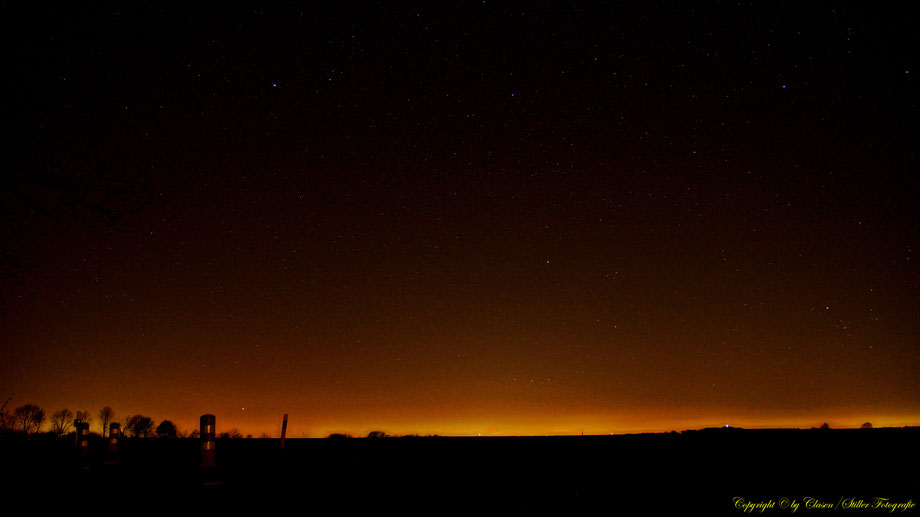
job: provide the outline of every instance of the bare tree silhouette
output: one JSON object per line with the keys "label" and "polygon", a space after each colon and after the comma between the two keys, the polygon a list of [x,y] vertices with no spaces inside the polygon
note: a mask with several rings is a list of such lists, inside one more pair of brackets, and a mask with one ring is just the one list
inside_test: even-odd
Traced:
{"label": "bare tree silhouette", "polygon": [[15,426],[16,420],[13,414],[4,410],[5,411],[0,411],[0,433],[4,434],[9,432],[13,430]]}
{"label": "bare tree silhouette", "polygon": [[27,404],[17,408],[14,412],[15,417],[20,426],[21,430],[26,434],[27,438],[34,432],[39,432],[46,419],[44,410],[33,404]]}
{"label": "bare tree silhouette", "polygon": [[0,408],[0,433],[4,434],[10,431],[12,431],[15,425],[15,417],[11,413],[6,410],[6,408],[12,398],[12,393]]}
{"label": "bare tree silhouette", "polygon": [[138,414],[137,415],[133,415],[127,418],[125,424],[125,431],[130,432],[133,437],[148,437],[151,432],[153,432],[153,419]]}
{"label": "bare tree silhouette", "polygon": [[65,408],[53,413],[51,417],[51,423],[52,431],[59,436],[66,434],[68,430],[72,425],[74,421],[74,413],[68,409]]}
{"label": "bare tree silhouette", "polygon": [[228,431],[220,434],[220,438],[225,438],[238,439],[244,437],[237,428],[233,428]]}
{"label": "bare tree silhouette", "polygon": [[121,426],[122,432],[124,436],[128,436],[130,434],[132,425],[134,421],[140,415],[128,415],[120,422]]}
{"label": "bare tree silhouette", "polygon": [[102,426],[102,436],[105,437],[110,422],[113,422],[115,419],[115,413],[113,409],[108,406],[104,406],[100,411],[98,415]]}
{"label": "bare tree silhouette", "polygon": [[93,417],[89,411],[79,411],[79,409],[76,413],[75,419],[83,422],[89,424],[93,423]]}

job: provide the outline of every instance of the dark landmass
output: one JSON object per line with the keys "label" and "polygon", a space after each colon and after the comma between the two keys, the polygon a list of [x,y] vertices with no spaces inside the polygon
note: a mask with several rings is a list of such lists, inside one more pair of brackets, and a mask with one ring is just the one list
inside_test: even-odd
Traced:
{"label": "dark landmass", "polygon": [[436,514],[455,506],[524,509],[550,505],[574,509],[609,508],[612,515],[619,509],[686,512],[696,509],[712,513],[743,513],[732,505],[735,496],[754,501],[814,497],[836,503],[841,497],[900,499],[918,501],[920,478],[917,446],[920,428],[746,430],[731,428],[656,434],[555,437],[414,437],[371,439],[289,439],[283,452],[277,439],[217,439],[217,468],[205,472],[199,467],[200,443],[198,439],[124,439],[115,464],[108,463],[103,440],[95,436],[88,459],[79,459],[70,440],[0,440],[6,471],[16,474],[9,493],[77,494],[80,498],[120,498],[158,503],[189,495],[202,504],[233,505],[243,501],[269,504],[292,500],[301,505],[326,504],[365,508],[384,507],[427,509]]}

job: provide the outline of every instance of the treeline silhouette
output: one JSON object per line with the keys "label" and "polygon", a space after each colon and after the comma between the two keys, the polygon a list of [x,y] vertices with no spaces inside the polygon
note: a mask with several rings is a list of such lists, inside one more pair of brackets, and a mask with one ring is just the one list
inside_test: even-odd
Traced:
{"label": "treeline silhouette", "polygon": [[[72,411],[66,408],[56,411],[48,418],[44,409],[34,404],[25,404],[12,411],[6,409],[9,398],[0,410],[0,437],[22,436],[28,439],[35,435],[62,437],[76,431],[76,422],[82,422],[90,425],[90,434],[98,434],[92,431],[92,424],[97,421],[104,439],[111,423],[118,423],[123,437],[148,438],[152,437],[165,438],[199,438],[199,430],[186,431],[180,430],[171,420],[162,420],[157,426],[152,418],[139,414],[130,414],[118,419],[115,412],[110,406],[103,406],[95,416],[88,411]],[[244,438],[243,434],[236,428],[216,434],[218,438],[229,439]],[[394,437],[380,430],[373,430],[366,437],[372,439],[390,438]],[[352,434],[340,433],[332,433],[326,437],[330,439],[346,439],[353,438]],[[859,426],[863,429],[872,429],[873,425],[868,421]],[[423,435],[410,434],[399,436],[405,438],[419,438]],[[824,423],[819,427],[811,429],[830,429],[829,423]],[[261,433],[259,439],[273,438],[269,433]],[[41,431],[48,422],[50,429],[45,432]],[[245,438],[253,438],[253,434],[246,434]],[[438,437],[438,435],[428,435],[428,437]]]}
{"label": "treeline silhouette", "polygon": [[[111,423],[118,423],[124,437],[146,438],[154,436],[164,438],[197,437],[197,430],[190,433],[179,430],[171,420],[163,420],[156,426],[153,418],[139,414],[129,414],[119,419],[112,407],[104,406],[95,415],[89,411],[72,411],[66,408],[55,411],[48,417],[44,409],[34,404],[25,404],[11,411],[6,410],[5,405],[0,411],[0,437],[21,436],[29,438],[36,435],[61,437],[73,433],[76,429],[76,424],[82,422],[91,425],[91,433],[100,435],[105,439]],[[100,433],[92,432],[93,423],[98,423]],[[240,433],[234,429],[235,433],[232,437],[237,437]],[[43,431],[47,423],[49,430]]]}
{"label": "treeline silhouette", "polygon": [[[88,411],[72,411],[66,408],[53,412],[49,419],[45,410],[35,404],[25,404],[12,411],[6,410],[6,404],[0,411],[0,437],[24,437],[28,439],[34,436],[51,437],[62,437],[75,433],[77,421],[90,424],[90,433],[105,438],[111,423],[118,423],[123,437],[148,438],[199,438],[199,430],[181,431],[171,420],[163,420],[157,425],[152,418],[139,414],[129,414],[119,419],[111,407],[105,406],[94,415]],[[217,438],[228,439],[253,438],[252,434],[243,435],[236,427],[217,434]],[[375,430],[368,433],[367,438],[376,439],[394,437],[381,430]],[[332,433],[326,438],[337,439],[353,438],[352,434]],[[269,433],[261,433],[258,437],[262,439],[273,438]],[[399,436],[405,438],[418,438],[423,436],[416,434]],[[97,422],[99,432],[94,432],[92,426]],[[47,423],[49,429],[43,432]],[[432,438],[439,435],[427,435]]]}
{"label": "treeline silhouette", "polygon": [[[44,409],[34,404],[25,404],[11,411],[6,410],[5,405],[0,411],[0,437],[13,437],[18,436],[28,438],[35,436],[48,436],[61,437],[74,433],[78,422],[82,422],[90,425],[91,434],[100,435],[105,438],[112,423],[118,423],[123,437],[148,438],[152,437],[167,438],[197,438],[199,433],[197,429],[190,432],[181,430],[171,420],[165,419],[156,424],[153,418],[139,414],[129,414],[119,418],[111,407],[105,406],[94,415],[88,411],[72,411],[66,408],[53,412],[49,417]],[[242,432],[235,428],[219,434],[220,438],[243,438]],[[94,422],[98,424],[97,433],[92,428]],[[261,438],[269,438],[269,434],[263,433]],[[49,429],[43,432],[47,423]]]}

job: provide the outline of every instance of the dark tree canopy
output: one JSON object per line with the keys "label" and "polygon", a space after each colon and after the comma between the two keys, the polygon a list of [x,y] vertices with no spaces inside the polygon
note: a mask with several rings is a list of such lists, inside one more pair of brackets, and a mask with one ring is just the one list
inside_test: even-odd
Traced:
{"label": "dark tree canopy", "polygon": [[130,432],[134,437],[147,437],[153,430],[153,421],[151,418],[140,415],[133,415],[126,420],[125,430]]}
{"label": "dark tree canopy", "polygon": [[164,420],[157,426],[156,431],[157,436],[161,438],[176,438],[177,434],[177,429],[174,423],[168,420]]}

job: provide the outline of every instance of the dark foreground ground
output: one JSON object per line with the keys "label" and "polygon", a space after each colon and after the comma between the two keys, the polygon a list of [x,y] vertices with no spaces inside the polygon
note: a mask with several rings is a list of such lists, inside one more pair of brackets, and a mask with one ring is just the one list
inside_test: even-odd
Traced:
{"label": "dark foreground ground", "polygon": [[[193,439],[161,440],[122,440],[117,464],[108,464],[101,439],[91,442],[91,456],[81,463],[68,440],[0,440],[4,472],[14,474],[2,491],[19,496],[27,493],[47,497],[42,504],[54,505],[58,498],[65,509],[99,500],[132,502],[181,510],[180,505],[197,504],[219,508],[241,504],[272,505],[294,501],[299,514],[321,508],[370,510],[387,507],[436,515],[459,509],[489,514],[506,509],[516,515],[532,510],[552,508],[606,514],[745,513],[736,506],[736,498],[775,505],[762,513],[794,513],[779,506],[783,498],[800,505],[795,515],[838,512],[892,514],[877,508],[841,508],[841,498],[871,503],[877,496],[901,503],[920,500],[920,428],[854,430],[749,430],[721,429],[669,434],[581,437],[323,439],[290,439],[282,452],[278,440],[242,439],[217,441],[217,468],[208,473],[199,468],[200,442]],[[806,508],[807,498],[835,506],[827,509]],[[915,507],[894,514],[920,514]]]}

